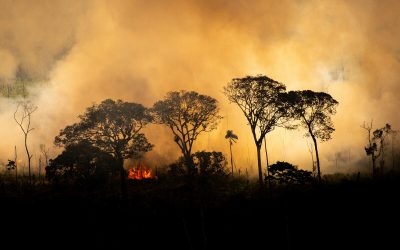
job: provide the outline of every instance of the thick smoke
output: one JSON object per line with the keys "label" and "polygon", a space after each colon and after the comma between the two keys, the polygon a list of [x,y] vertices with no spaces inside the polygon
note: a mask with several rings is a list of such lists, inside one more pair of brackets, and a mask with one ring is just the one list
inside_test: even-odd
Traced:
{"label": "thick smoke", "polygon": [[[169,91],[183,89],[194,90],[219,99],[224,118],[216,131],[202,137],[196,145],[197,149],[216,150],[228,153],[228,144],[223,137],[227,129],[233,129],[240,137],[234,149],[237,166],[255,170],[255,146],[243,115],[222,93],[222,88],[231,78],[262,73],[284,83],[290,89],[309,89],[328,92],[339,101],[338,113],[334,118],[336,130],[331,141],[320,144],[323,172],[369,170],[363,148],[367,136],[359,125],[373,118],[377,127],[389,121],[396,129],[400,124],[395,118],[400,102],[396,96],[399,90],[400,36],[398,12],[400,8],[398,1],[158,1],[102,0],[96,1],[15,1],[0,0],[0,80],[9,84],[19,76],[40,81],[40,85],[30,89],[32,98],[39,108],[33,117],[35,129],[32,133],[31,145],[37,156],[40,143],[51,145],[55,135],[66,125],[76,121],[85,108],[106,98],[118,98],[150,106]],[[306,169],[311,169],[311,158],[303,132],[276,130],[267,136],[270,161],[286,160]],[[22,157],[22,136],[11,117],[16,105],[13,100],[2,98],[0,109],[1,129],[0,158],[3,162],[13,156],[13,148],[16,144]],[[145,130],[156,147],[147,157],[154,164],[173,160],[180,155],[167,129],[152,125]],[[347,156],[338,165],[334,159],[338,154]]]}

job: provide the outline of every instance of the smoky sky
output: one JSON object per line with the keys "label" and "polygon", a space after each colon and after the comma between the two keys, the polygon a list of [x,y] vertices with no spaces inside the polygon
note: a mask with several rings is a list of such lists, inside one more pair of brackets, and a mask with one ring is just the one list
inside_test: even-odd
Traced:
{"label": "smoky sky", "polygon": [[[0,83],[12,84],[19,75],[42,83],[30,89],[30,98],[39,107],[33,118],[35,129],[32,133],[30,145],[38,158],[39,143],[50,145],[60,129],[76,121],[85,108],[106,98],[120,99],[141,103],[149,107],[169,91],[187,89],[214,96],[220,103],[222,120],[217,130],[202,136],[195,146],[196,150],[216,150],[228,153],[228,142],[223,138],[227,129],[232,129],[240,138],[233,148],[237,167],[255,169],[255,146],[245,120],[239,109],[227,101],[221,90],[232,78],[258,74],[264,74],[287,85],[288,90],[307,89],[328,92],[340,103],[334,121],[336,130],[332,140],[319,144],[323,171],[328,172],[360,170],[367,169],[363,147],[366,141],[366,133],[359,127],[363,122],[373,120],[376,128],[390,122],[395,129],[400,126],[397,115],[399,105],[400,33],[399,1],[380,1],[284,1],[132,1],[128,0],[68,1],[14,1],[0,0]],[[277,129],[266,136],[271,161],[286,160],[306,169],[311,169],[311,157],[303,131],[288,131]],[[1,132],[0,157],[2,162],[13,156],[14,144],[20,149],[22,158],[22,136],[12,118],[16,100],[1,98],[0,105]],[[155,148],[146,157],[151,164],[171,161],[180,155],[167,128],[151,125],[145,131]],[[339,165],[332,159],[340,154],[347,162]]]}

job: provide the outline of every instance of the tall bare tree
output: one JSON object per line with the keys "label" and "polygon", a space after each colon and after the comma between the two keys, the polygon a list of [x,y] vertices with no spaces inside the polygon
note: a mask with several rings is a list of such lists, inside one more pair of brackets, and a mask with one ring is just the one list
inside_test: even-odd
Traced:
{"label": "tall bare tree", "polygon": [[269,189],[271,187],[271,183],[269,167],[269,159],[267,147],[266,134],[264,137],[264,149],[266,157],[266,172],[268,184]]}
{"label": "tall bare tree", "polygon": [[373,123],[372,119],[370,123],[368,123],[364,122],[363,125],[361,125],[362,128],[366,130],[368,135],[367,140],[368,138],[368,143],[365,149],[367,156],[371,156],[372,168],[372,174],[373,178],[376,177],[376,160],[379,156],[379,152],[377,155],[377,145],[375,141],[374,143],[374,137],[373,139],[372,132]]}
{"label": "tall bare tree", "polygon": [[31,118],[33,113],[37,110],[37,106],[36,106],[31,103],[27,101],[22,101],[24,102],[19,102],[17,105],[16,111],[14,113],[14,119],[15,121],[18,125],[23,133],[24,137],[24,143],[28,161],[28,163],[29,183],[32,184],[31,165],[31,160],[33,156],[29,151],[28,144],[28,136],[31,131],[35,129],[31,127]]}
{"label": "tall bare tree", "polygon": [[169,92],[164,99],[155,103],[153,107],[153,111],[156,123],[167,125],[174,135],[174,140],[179,147],[185,159],[188,170],[189,173],[193,173],[194,169],[193,159],[191,157],[193,145],[196,140],[201,133],[210,131],[216,128],[220,119],[223,118],[217,113],[219,112],[218,101],[210,96],[200,94],[193,91],[185,91],[181,91]]}
{"label": "tall bare tree", "polygon": [[225,138],[229,140],[230,149],[230,153],[231,169],[232,178],[234,174],[233,155],[232,152],[232,146],[234,142],[235,144],[237,139],[238,141],[238,136],[235,134],[234,134],[232,130],[227,130],[225,137]]}
{"label": "tall bare tree", "polygon": [[261,151],[262,143],[266,134],[272,131],[277,127],[285,127],[290,117],[285,101],[285,85],[261,74],[256,76],[249,76],[242,78],[235,78],[224,87],[224,92],[231,103],[235,103],[242,111],[246,118],[250,127],[257,150],[258,170],[260,185],[263,185],[263,178],[261,162]]}
{"label": "tall bare tree", "polygon": [[302,91],[290,91],[288,94],[288,98],[292,113],[292,117],[298,120],[301,126],[307,130],[306,135],[312,138],[314,145],[317,165],[318,181],[321,182],[321,176],[320,163],[317,140],[326,141],[331,139],[331,135],[335,129],[334,128],[331,116],[335,114],[338,103],[331,95],[323,92],[316,92],[309,90]]}

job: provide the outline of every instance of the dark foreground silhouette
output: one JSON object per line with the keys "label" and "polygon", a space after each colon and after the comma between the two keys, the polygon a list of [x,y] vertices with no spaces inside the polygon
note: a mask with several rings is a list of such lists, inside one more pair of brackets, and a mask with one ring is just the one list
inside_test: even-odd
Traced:
{"label": "dark foreground silhouette", "polygon": [[1,221],[1,230],[0,237],[2,246],[17,248],[24,247],[86,249],[106,248],[111,249],[259,249],[358,249],[375,247],[379,249],[394,249],[388,246],[398,246],[400,209],[398,202],[400,187],[399,178],[391,176],[377,181],[368,180],[358,181],[354,179],[316,186],[311,185],[276,187],[271,191],[258,189],[258,184],[231,178],[222,183],[207,184],[198,179],[188,182],[176,180],[156,180],[134,181],[128,183],[128,197],[124,201],[105,188],[54,186],[47,185],[37,186],[30,190],[13,191],[7,186],[2,187],[0,199]]}

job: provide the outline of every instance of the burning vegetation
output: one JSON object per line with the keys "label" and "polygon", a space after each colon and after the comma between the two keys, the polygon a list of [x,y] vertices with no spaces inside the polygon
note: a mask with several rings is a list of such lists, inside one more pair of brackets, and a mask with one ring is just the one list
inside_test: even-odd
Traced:
{"label": "burning vegetation", "polygon": [[152,173],[152,169],[151,168],[146,166],[143,162],[138,162],[136,166],[132,167],[128,172],[128,179],[131,180],[135,180],[152,179],[156,179],[156,176]]}

